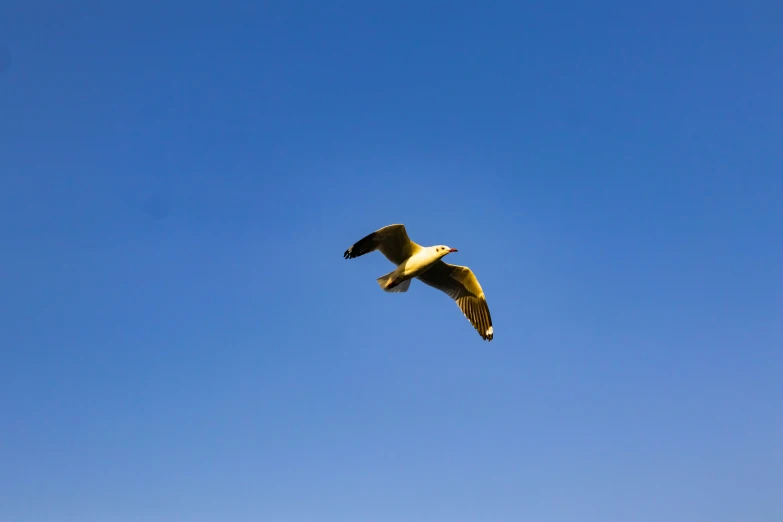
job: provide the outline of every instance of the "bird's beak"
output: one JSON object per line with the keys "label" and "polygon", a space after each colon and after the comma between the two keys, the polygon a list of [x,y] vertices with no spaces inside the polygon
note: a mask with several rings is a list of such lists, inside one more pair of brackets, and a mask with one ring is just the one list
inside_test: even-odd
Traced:
{"label": "bird's beak", "polygon": [[452,248],[448,251],[451,252],[458,252],[458,250],[454,248]]}

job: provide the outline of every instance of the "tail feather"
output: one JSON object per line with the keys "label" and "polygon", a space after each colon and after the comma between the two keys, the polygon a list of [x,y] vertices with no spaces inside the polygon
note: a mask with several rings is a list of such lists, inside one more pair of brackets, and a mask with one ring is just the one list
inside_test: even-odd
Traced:
{"label": "tail feather", "polygon": [[397,293],[406,292],[410,285],[411,280],[408,279],[392,287],[388,287],[393,281],[392,277],[395,271],[389,273],[376,279],[380,287],[386,292],[393,293]]}

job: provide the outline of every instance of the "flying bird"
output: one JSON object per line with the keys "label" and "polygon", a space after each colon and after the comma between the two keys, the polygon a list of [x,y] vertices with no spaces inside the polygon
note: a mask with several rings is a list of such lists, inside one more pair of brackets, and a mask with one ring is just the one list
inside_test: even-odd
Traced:
{"label": "flying bird", "polygon": [[391,224],[367,235],[348,248],[344,253],[344,259],[352,259],[379,250],[386,258],[397,266],[394,270],[378,278],[377,282],[385,292],[407,292],[413,277],[445,293],[455,301],[463,313],[484,340],[491,341],[494,335],[490,313],[483,290],[473,272],[467,267],[449,264],[442,261],[443,257],[458,250],[444,245],[439,245],[424,247],[410,240],[403,224]]}

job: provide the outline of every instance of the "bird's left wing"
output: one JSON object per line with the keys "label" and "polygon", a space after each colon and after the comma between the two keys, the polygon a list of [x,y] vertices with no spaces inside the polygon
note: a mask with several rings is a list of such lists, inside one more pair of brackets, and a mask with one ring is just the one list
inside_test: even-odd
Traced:
{"label": "bird's left wing", "polygon": [[491,317],[484,293],[474,273],[467,267],[449,264],[439,260],[434,266],[417,277],[426,284],[444,292],[452,298],[484,340],[492,341],[494,334]]}
{"label": "bird's left wing", "polygon": [[421,246],[410,240],[404,225],[400,224],[389,225],[369,234],[355,243],[344,252],[344,259],[352,259],[374,251],[377,249],[394,264],[398,265],[420,250]]}

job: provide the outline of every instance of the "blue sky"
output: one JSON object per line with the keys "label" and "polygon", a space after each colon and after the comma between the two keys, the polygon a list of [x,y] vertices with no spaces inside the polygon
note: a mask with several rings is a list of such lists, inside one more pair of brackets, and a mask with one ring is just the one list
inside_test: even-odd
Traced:
{"label": "blue sky", "polygon": [[[783,516],[783,243],[783,80],[780,2],[600,3],[234,3],[5,3],[0,17],[0,522],[249,521],[572,521],[779,522]],[[341,254],[350,244],[383,225],[402,222],[418,243],[458,247],[448,260],[474,269],[485,291],[494,321],[495,341],[484,343],[448,297],[415,281],[407,294],[385,295],[374,281],[392,267],[379,253],[346,262]]]}

